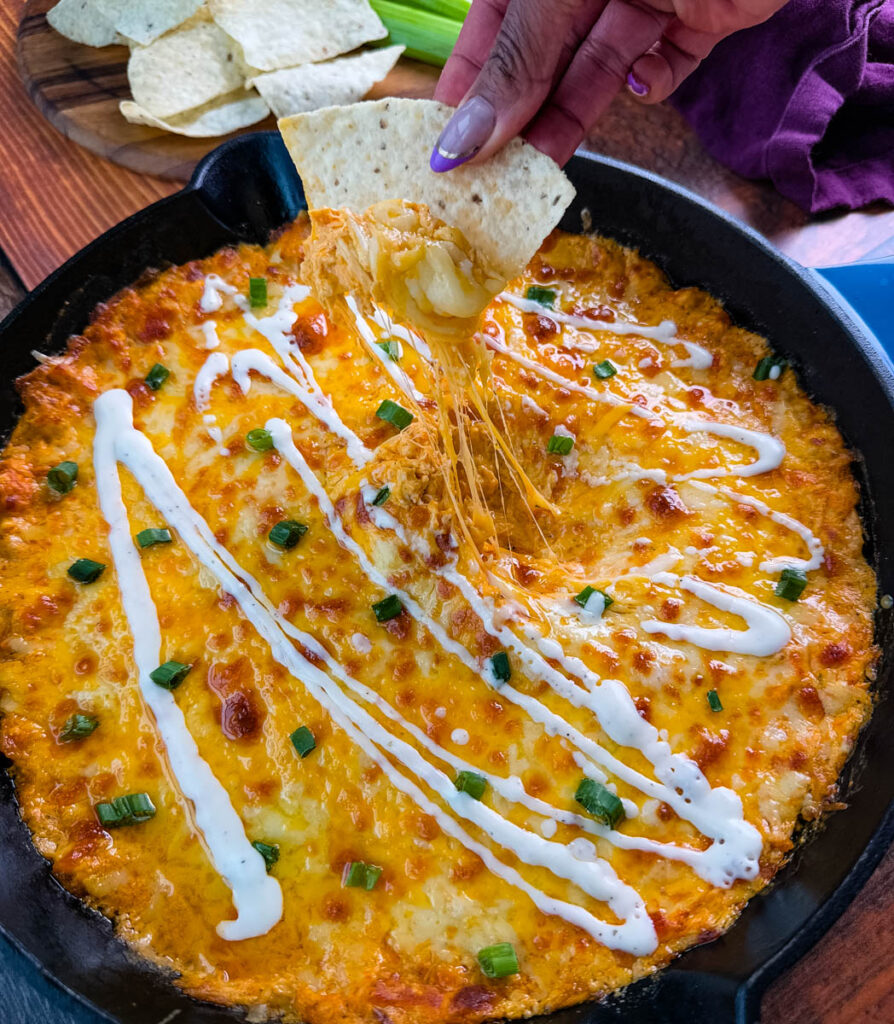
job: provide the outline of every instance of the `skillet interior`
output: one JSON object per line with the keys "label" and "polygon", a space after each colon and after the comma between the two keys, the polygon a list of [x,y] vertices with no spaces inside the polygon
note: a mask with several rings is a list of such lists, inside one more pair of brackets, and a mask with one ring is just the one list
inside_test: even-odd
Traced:
{"label": "skillet interior", "polygon": [[[894,421],[894,372],[875,341],[823,289],[815,275],[789,262],[757,235],[686,192],[634,168],[600,158],[578,156],[568,168],[579,194],[561,227],[580,232],[582,211],[588,208],[595,230],[637,247],[664,269],[676,286],[695,285],[718,297],[737,322],[768,337],[771,345],[792,360],[812,398],[833,408],[846,442],[861,456],[857,464],[869,560],[878,572],[883,593],[894,592],[894,462],[888,453]],[[603,1005],[576,1008],[542,1019],[550,1024],[602,1024],[608,1022],[757,1021],[761,995],[772,978],[809,948],[852,899],[894,836],[894,746],[886,741],[894,728],[892,701],[882,699],[845,774],[848,812],[831,816],[815,841],[799,850],[771,891],[753,900],[729,935],[686,955],[675,965]],[[226,143],[204,161],[188,189],[130,218],[87,248],[41,285],[0,326],[0,437],[6,437],[20,411],[12,381],[33,367],[32,349],[55,353],[85,325],[91,309],[148,269],[207,255],[226,244],[244,240],[263,242],[271,230],[295,216],[305,204],[300,184],[277,134],[261,132]],[[156,1024],[178,1010],[193,1024],[221,1024],[243,1018],[239,1014],[195,1002],[177,991],[156,969],[129,954],[101,916],[89,911],[55,882],[18,818],[12,781],[0,770],[0,927],[55,980],[125,1024]],[[894,612],[878,623],[878,642],[885,651],[894,632]],[[877,690],[882,697],[890,689],[891,656],[885,656]]]}

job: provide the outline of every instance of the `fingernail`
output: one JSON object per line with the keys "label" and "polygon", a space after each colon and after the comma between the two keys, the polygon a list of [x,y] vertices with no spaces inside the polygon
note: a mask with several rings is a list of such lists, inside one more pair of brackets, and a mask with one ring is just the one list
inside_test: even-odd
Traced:
{"label": "fingernail", "polygon": [[456,111],[445,128],[432,154],[430,165],[433,171],[440,173],[451,170],[472,159],[492,135],[496,122],[495,110],[491,103],[482,96],[474,96]]}
{"label": "fingernail", "polygon": [[649,91],[649,87],[637,78],[633,71],[629,71],[627,78],[627,85],[630,91],[635,95],[639,97],[646,96]]}

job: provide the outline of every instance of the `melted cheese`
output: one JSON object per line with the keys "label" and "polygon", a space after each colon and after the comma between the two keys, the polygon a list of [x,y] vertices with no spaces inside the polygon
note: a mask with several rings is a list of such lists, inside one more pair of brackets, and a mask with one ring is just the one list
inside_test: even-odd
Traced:
{"label": "melted cheese", "polygon": [[[463,492],[445,492],[436,351],[391,309],[351,307],[344,323],[328,319],[300,274],[306,225],[298,223],[267,250],[247,248],[169,273],[111,303],[67,356],[46,362],[24,386],[28,410],[0,465],[8,512],[0,545],[0,580],[13,597],[0,635],[5,661],[3,750],[15,760],[25,816],[59,876],[116,916],[125,938],[178,971],[189,992],[320,1022],[368,1020],[373,1007],[400,1024],[447,1020],[471,999],[480,1018],[531,1013],[620,986],[728,923],[785,858],[799,813],[816,815],[866,714],[874,583],[861,555],[854,489],[841,439],[788,373],[768,383],[750,380],[764,343],[732,327],[706,296],[671,290],[650,265],[610,243],[557,236],[532,266],[529,281],[556,290],[556,311],[533,305],[517,283],[486,311],[479,338],[491,349],[493,391],[481,392],[479,415],[512,444],[501,457],[474,421],[464,441],[493,520],[494,541],[478,558],[463,537]],[[143,789],[159,807],[155,820],[108,834],[95,821],[96,802]],[[476,949],[499,940],[516,944],[522,975],[491,984],[477,972]],[[618,796],[626,816],[612,828],[590,817],[573,797],[584,776]],[[52,496],[40,480],[63,457],[79,462],[79,483],[69,495]],[[194,666],[173,695],[147,679],[155,663],[172,657]],[[342,869],[356,859],[384,869],[373,892],[341,888]],[[78,710],[98,716],[99,729],[80,743],[57,742],[63,720]],[[298,519],[309,528],[296,549],[282,552],[264,538],[280,519]],[[417,420],[402,434],[373,415],[384,398],[408,403]],[[787,603],[772,593],[782,567],[810,573],[803,599]],[[80,555],[110,563],[96,584],[74,585],[64,571]],[[139,552],[130,531],[166,523],[175,541]],[[517,474],[524,475],[559,515],[524,509]],[[253,311],[245,297],[249,277],[268,276],[270,308]],[[480,774],[488,786],[480,802],[453,786],[458,771]],[[302,760],[288,738],[300,724],[312,728],[317,748]],[[388,594],[400,598],[402,615],[381,625],[370,608]],[[138,382],[156,360],[173,372],[154,395]],[[243,435],[265,425],[275,445],[266,455],[247,448]],[[251,841],[277,844],[281,858],[268,876]],[[552,433],[575,439],[569,457],[545,452]],[[611,380],[594,380],[590,366],[607,358],[619,369]],[[582,607],[571,599],[588,583],[608,595]],[[512,678],[497,677],[490,658],[506,651]],[[722,695],[723,712],[709,710],[707,689]],[[377,343],[399,340],[395,361]]]}

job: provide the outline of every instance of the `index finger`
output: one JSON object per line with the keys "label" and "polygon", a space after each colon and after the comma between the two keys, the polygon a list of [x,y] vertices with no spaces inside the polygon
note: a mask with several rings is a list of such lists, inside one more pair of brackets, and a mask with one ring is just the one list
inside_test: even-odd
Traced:
{"label": "index finger", "polygon": [[435,91],[434,99],[453,106],[458,106],[475,81],[497,37],[510,0],[474,0],[462,28],[456,46],[443,71]]}

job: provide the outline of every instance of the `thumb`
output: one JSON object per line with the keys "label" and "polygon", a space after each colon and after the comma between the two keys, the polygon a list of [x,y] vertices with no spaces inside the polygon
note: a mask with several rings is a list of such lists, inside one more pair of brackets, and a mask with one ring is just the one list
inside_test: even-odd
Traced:
{"label": "thumb", "polygon": [[431,166],[434,171],[448,171],[477,156],[483,159],[500,149],[529,123],[549,95],[566,48],[563,44],[581,15],[599,5],[587,0],[564,0],[558,3],[544,3],[540,0],[510,0],[491,51],[463,101],[443,131],[432,156]]}

